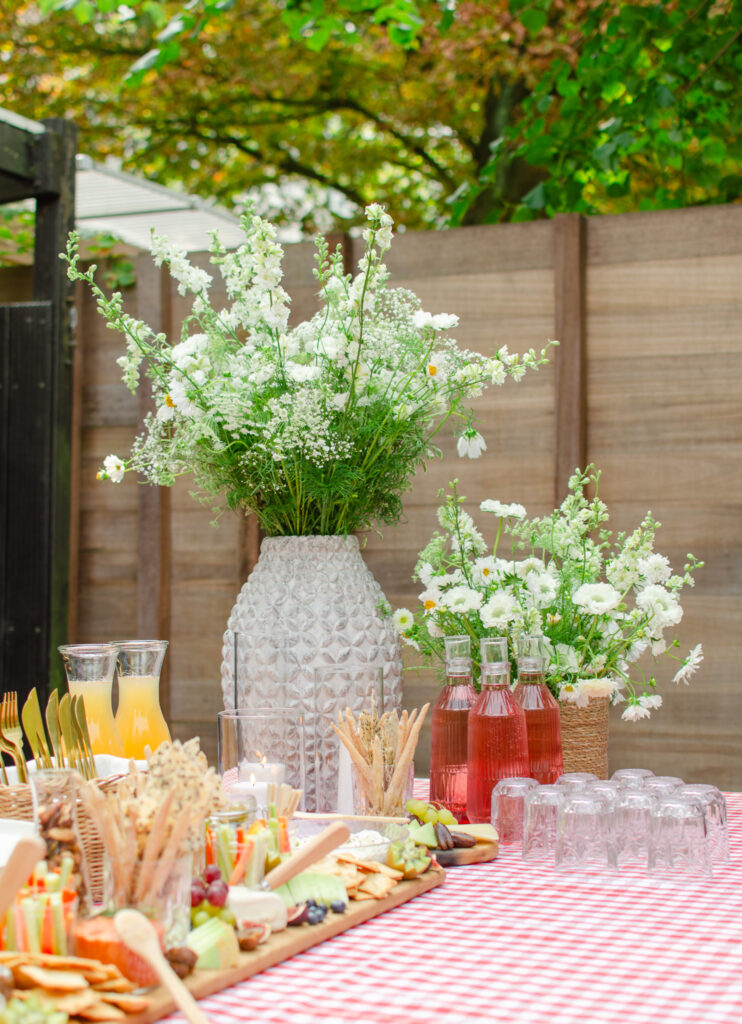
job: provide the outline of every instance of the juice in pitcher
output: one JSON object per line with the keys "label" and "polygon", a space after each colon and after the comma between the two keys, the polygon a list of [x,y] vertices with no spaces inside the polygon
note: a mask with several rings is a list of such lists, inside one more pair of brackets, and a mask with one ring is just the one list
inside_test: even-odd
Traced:
{"label": "juice in pitcher", "polygon": [[59,650],[63,659],[70,695],[83,697],[88,730],[93,754],[105,754],[124,757],[124,746],[114,719],[111,700],[113,676],[115,670],[117,647],[109,644],[62,645]]}
{"label": "juice in pitcher", "polygon": [[159,703],[159,681],[161,668],[167,646],[167,641],[134,641],[118,644],[118,665],[119,701],[115,720],[123,741],[125,756],[143,760],[146,746],[153,752],[164,742],[168,742],[171,737]]}

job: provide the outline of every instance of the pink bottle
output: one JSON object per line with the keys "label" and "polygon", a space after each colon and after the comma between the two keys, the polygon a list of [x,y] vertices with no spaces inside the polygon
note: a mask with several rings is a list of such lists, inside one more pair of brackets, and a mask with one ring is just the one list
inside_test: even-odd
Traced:
{"label": "pink bottle", "polygon": [[563,764],[560,717],[558,703],[550,692],[545,681],[545,667],[546,661],[542,638],[535,636],[522,636],[519,642],[518,679],[514,694],[515,699],[524,710],[526,719],[530,768],[527,774],[542,784],[552,784],[563,772]]}
{"label": "pink bottle", "polygon": [[468,753],[467,811],[470,823],[491,822],[491,795],[494,787],[502,778],[523,777],[529,776],[529,763],[526,720],[523,708],[516,702],[510,689],[510,666],[506,639],[482,639],[481,644],[481,692],[469,714]]}
{"label": "pink bottle", "polygon": [[442,802],[460,822],[466,819],[468,757],[468,719],[470,709],[478,698],[472,679],[470,638],[466,635],[445,638],[446,656],[446,682],[432,712],[431,731],[430,800]]}

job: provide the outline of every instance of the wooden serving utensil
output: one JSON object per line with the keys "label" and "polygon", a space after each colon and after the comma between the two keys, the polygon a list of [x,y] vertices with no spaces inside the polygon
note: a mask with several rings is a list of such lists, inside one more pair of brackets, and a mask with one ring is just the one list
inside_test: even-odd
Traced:
{"label": "wooden serving utensil", "polygon": [[46,845],[40,838],[33,836],[19,838],[4,868],[0,873],[0,921],[4,918],[18,891],[28,879],[36,864],[40,860],[46,855]]}
{"label": "wooden serving utensil", "polygon": [[350,832],[347,826],[340,822],[335,822],[311,839],[298,850],[266,875],[263,881],[263,887],[272,890],[288,881],[300,872],[310,866],[337,847],[348,840]]}
{"label": "wooden serving utensil", "polygon": [[174,971],[163,955],[156,931],[148,919],[138,911],[131,909],[122,909],[114,915],[114,925],[119,935],[127,946],[150,964],[184,1016],[193,1024],[210,1024],[209,1020],[201,1010],[193,996]]}

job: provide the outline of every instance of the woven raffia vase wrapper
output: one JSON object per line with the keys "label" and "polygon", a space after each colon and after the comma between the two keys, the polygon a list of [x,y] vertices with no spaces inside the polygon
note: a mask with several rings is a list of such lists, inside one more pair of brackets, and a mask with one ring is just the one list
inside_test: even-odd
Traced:
{"label": "woven raffia vase wrapper", "polygon": [[608,739],[610,702],[608,697],[591,698],[587,707],[579,707],[573,703],[560,703],[560,709],[564,772],[591,772],[603,779],[608,779]]}
{"label": "woven raffia vase wrapper", "polygon": [[[77,823],[85,857],[87,862],[90,881],[91,896],[94,902],[103,902],[103,845],[101,835],[97,826],[80,800],[77,800]],[[6,786],[0,785],[0,818],[34,821],[33,801],[30,784],[17,784]],[[108,779],[97,780],[97,784],[104,789],[117,785],[122,776],[115,776]]]}

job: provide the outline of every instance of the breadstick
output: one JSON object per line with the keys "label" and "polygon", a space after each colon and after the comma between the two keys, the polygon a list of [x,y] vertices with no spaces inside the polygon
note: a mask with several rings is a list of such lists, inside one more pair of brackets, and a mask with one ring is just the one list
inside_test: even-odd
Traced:
{"label": "breadstick", "polygon": [[423,706],[418,717],[414,711],[410,718],[411,723],[415,717],[417,719],[411,729],[401,757],[398,761],[388,790],[386,807],[388,811],[398,801],[403,790],[407,772],[414,756],[420,732],[430,704],[428,703]]}
{"label": "breadstick", "polygon": [[173,786],[160,805],[152,823],[151,830],[145,848],[142,860],[144,861],[140,874],[136,892],[136,899],[141,900],[146,890],[156,866],[156,859],[165,842],[166,831],[165,827],[176,792],[177,787]]}
{"label": "breadstick", "polygon": [[351,709],[346,707],[345,717],[351,739],[356,748],[363,758],[368,764],[369,758],[369,752],[357,728]]}
{"label": "breadstick", "polygon": [[371,795],[371,810],[375,813],[382,810],[384,794],[384,769],[381,742],[380,736],[377,734],[374,738],[372,747],[373,763],[373,791]]}
{"label": "breadstick", "polygon": [[371,787],[371,778],[368,763],[362,756],[354,745],[346,740],[344,733],[333,723],[331,723],[334,730],[348,750],[351,758],[358,769],[363,786],[366,791],[369,791]]}
{"label": "breadstick", "polygon": [[143,902],[156,899],[158,893],[164,884],[168,874],[172,867],[173,861],[177,858],[181,844],[193,823],[203,822],[211,798],[209,793],[205,792],[192,813],[187,810],[182,813],[178,819],[162,854],[152,882]]}

